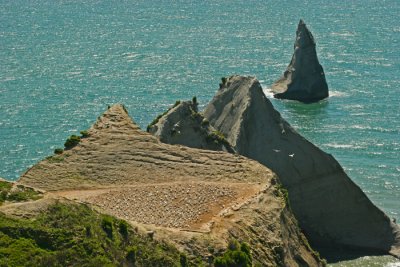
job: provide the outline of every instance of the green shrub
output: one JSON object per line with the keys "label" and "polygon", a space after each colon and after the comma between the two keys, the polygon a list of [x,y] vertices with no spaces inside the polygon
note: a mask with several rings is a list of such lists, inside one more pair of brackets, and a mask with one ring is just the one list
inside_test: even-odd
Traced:
{"label": "green shrub", "polygon": [[250,246],[246,243],[241,244],[235,240],[231,240],[228,245],[228,249],[222,256],[214,258],[214,266],[217,267],[251,267],[252,265],[252,259]]}
{"label": "green shrub", "polygon": [[0,205],[5,201],[7,200],[7,196],[12,187],[12,183],[11,183],[4,181],[0,181]]}
{"label": "green shrub", "polygon": [[211,132],[206,138],[207,141],[216,143],[217,144],[223,145],[230,146],[229,142],[226,139],[224,135],[224,134],[219,131],[216,130],[216,131]]}
{"label": "green shrub", "polygon": [[61,148],[56,148],[54,151],[55,154],[61,154],[65,151]]}
{"label": "green shrub", "polygon": [[185,267],[189,266],[187,258],[185,254],[181,254],[180,257],[180,263],[181,267]]}
{"label": "green shrub", "polygon": [[91,225],[86,225],[85,227],[85,231],[86,237],[90,238],[91,236],[92,238],[92,229]]}
{"label": "green shrub", "polygon": [[128,263],[128,264],[135,265],[137,256],[137,247],[129,247],[127,252],[126,259]]}
{"label": "green shrub", "polygon": [[221,84],[220,82],[219,86],[221,90],[222,88],[227,86],[228,78],[224,77],[221,78]]}
{"label": "green shrub", "polygon": [[228,250],[237,251],[241,250],[240,249],[240,243],[235,239],[231,239],[228,244]]}
{"label": "green shrub", "polygon": [[201,114],[194,110],[191,110],[191,118],[196,121],[198,122],[202,122],[203,120],[203,116]]}
{"label": "green shrub", "polygon": [[87,130],[83,130],[85,131],[80,131],[81,137],[82,138],[86,138],[90,136]]}
{"label": "green shrub", "polygon": [[285,188],[284,188],[282,184],[278,184],[277,187],[277,193],[278,191],[277,195],[281,197],[282,197],[285,202],[285,203],[290,209],[290,203],[288,190]]}
{"label": "green shrub", "polygon": [[80,141],[81,138],[80,137],[75,135],[71,135],[66,141],[64,144],[65,149],[70,149],[77,145]]}
{"label": "green shrub", "polygon": [[113,222],[112,218],[108,216],[104,216],[102,220],[101,225],[102,228],[110,239],[114,238],[113,237]]}
{"label": "green shrub", "polygon": [[241,242],[240,250],[244,252],[245,253],[250,256],[251,254],[251,249],[249,244],[244,242],[242,244]]}
{"label": "green shrub", "polygon": [[119,231],[120,233],[125,239],[128,238],[128,228],[129,226],[127,222],[123,220],[120,220],[119,223]]}

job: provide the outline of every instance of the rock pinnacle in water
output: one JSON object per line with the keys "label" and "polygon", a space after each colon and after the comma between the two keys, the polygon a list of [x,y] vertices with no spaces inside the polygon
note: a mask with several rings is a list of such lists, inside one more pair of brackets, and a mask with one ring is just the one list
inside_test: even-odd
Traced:
{"label": "rock pinnacle in water", "polygon": [[303,20],[300,20],[296,33],[296,40],[294,46],[294,52],[290,63],[282,77],[272,85],[272,90],[275,98],[297,100],[306,103],[316,102],[329,96],[328,87],[325,77],[324,71],[318,60],[316,50],[316,45],[312,34],[307,27]]}

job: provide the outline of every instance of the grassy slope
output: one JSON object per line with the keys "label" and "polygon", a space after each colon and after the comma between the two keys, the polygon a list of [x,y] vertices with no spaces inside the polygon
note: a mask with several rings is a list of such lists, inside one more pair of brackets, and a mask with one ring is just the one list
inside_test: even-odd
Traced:
{"label": "grassy slope", "polygon": [[5,201],[14,202],[20,202],[40,199],[43,195],[39,192],[34,190],[34,189],[20,185],[16,185],[13,189],[13,183],[8,182],[4,181],[0,181],[0,205],[2,205]]}
{"label": "grassy slope", "polygon": [[158,242],[147,236],[140,235],[125,222],[110,216],[97,213],[85,205],[59,202],[50,206],[48,210],[40,214],[34,219],[9,218],[0,213],[0,266],[180,266],[185,265],[185,257],[175,248],[165,243]]}

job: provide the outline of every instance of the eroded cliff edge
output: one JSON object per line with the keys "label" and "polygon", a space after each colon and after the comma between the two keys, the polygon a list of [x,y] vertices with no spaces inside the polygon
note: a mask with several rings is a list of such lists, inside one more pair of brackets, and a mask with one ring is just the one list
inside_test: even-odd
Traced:
{"label": "eroded cliff edge", "polygon": [[320,249],[327,247],[353,248],[371,253],[391,253],[399,258],[400,236],[399,226],[394,223],[379,209],[373,204],[356,184],[349,178],[340,165],[332,156],[324,152],[301,136],[283,119],[263,93],[260,83],[253,77],[232,76],[228,81],[226,86],[220,89],[204,111],[204,115],[216,129],[222,132],[233,147],[240,154],[258,161],[277,173],[289,193],[290,202],[294,213],[300,225],[313,245]]}
{"label": "eroded cliff edge", "polygon": [[[194,259],[200,257],[206,261],[213,257],[210,248],[217,254],[225,249],[228,240],[232,238],[249,243],[252,250],[254,263],[258,263],[264,266],[322,266],[323,264],[310,246],[298,227],[297,222],[287,205],[284,192],[279,185],[279,180],[273,172],[257,162],[244,157],[223,152],[188,148],[183,146],[162,144],[158,139],[139,129],[130,118],[122,105],[116,105],[108,109],[88,131],[86,136],[75,147],[41,161],[21,176],[19,183],[46,191],[46,197],[59,197],[87,203],[99,210],[126,220],[138,227],[153,231],[154,237],[171,242]],[[21,205],[1,207],[8,214],[14,215],[21,209]]]}

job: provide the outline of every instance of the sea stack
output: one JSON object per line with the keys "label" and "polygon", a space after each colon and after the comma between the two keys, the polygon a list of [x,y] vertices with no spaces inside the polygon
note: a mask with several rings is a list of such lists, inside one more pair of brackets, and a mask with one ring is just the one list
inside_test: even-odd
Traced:
{"label": "sea stack", "polygon": [[239,154],[258,161],[274,171],[279,177],[283,185],[287,189],[291,206],[300,226],[313,246],[322,252],[324,257],[330,255],[323,253],[324,248],[355,249],[366,255],[373,253],[390,253],[398,257],[400,256],[400,227],[394,223],[378,208],[373,204],[359,187],[349,178],[340,165],[331,155],[324,152],[296,132],[281,116],[266,97],[258,80],[253,77],[233,76],[228,79],[227,86],[219,90],[204,112],[204,117],[208,119],[211,125],[224,134],[230,143]]}
{"label": "sea stack", "polygon": [[282,77],[272,85],[272,91],[275,98],[297,100],[306,103],[313,103],[328,97],[329,93],[324,71],[318,60],[316,50],[316,44],[312,34],[307,27],[303,20],[300,20],[296,33],[296,39],[294,45],[294,52],[291,61]]}

